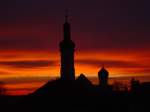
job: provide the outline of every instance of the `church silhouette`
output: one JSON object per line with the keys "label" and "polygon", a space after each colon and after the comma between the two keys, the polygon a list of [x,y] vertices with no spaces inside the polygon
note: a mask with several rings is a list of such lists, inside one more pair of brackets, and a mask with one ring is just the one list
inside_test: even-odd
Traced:
{"label": "church silhouette", "polygon": [[138,80],[134,79],[131,80],[131,86],[130,90],[127,89],[118,85],[111,85],[108,83],[109,77],[109,72],[103,67],[98,71],[99,85],[93,85],[84,74],[80,74],[77,78],[75,75],[74,61],[75,45],[71,38],[71,26],[68,20],[68,16],[65,17],[65,22],[63,25],[63,29],[64,35],[63,40],[59,43],[60,51],[61,62],[60,73],[60,78],[53,80],[49,81],[41,87],[36,90],[32,93],[28,95],[22,96],[0,96],[0,103],[2,112],[11,112],[9,111],[18,112],[64,112],[120,112],[150,112],[150,107],[149,103],[150,99],[150,82],[140,83]]}
{"label": "church silhouette", "polygon": [[61,41],[59,45],[60,51],[61,63],[60,74],[60,78],[59,78],[56,80],[50,81],[43,86],[36,90],[33,94],[39,94],[43,93],[43,95],[50,94],[48,95],[52,94],[54,95],[58,94],[62,95],[62,92],[66,92],[65,96],[66,95],[77,95],[77,92],[79,96],[80,95],[83,93],[87,92],[88,95],[90,93],[87,91],[94,91],[93,87],[94,88],[98,88],[104,91],[105,88],[105,90],[112,89],[111,86],[108,85],[108,80],[109,74],[107,70],[103,67],[102,67],[98,73],[99,81],[99,85],[97,86],[93,85],[84,74],[82,74],[78,77],[75,77],[74,59],[75,47],[75,43],[72,41],[71,36],[71,26],[68,20],[68,15],[65,16],[65,21],[63,25],[63,32],[64,36],[62,41]]}
{"label": "church silhouette", "polygon": [[108,82],[109,78],[109,72],[105,69],[107,68],[103,67],[99,70],[97,76],[98,74],[99,84],[97,85],[93,85],[84,74],[80,74],[77,78],[75,75],[74,61],[75,45],[71,38],[71,26],[68,20],[68,16],[65,17],[65,22],[63,25],[63,29],[64,35],[63,39],[60,43],[59,45],[60,49],[61,65],[60,72],[60,78],[48,82],[44,85],[32,93],[28,95],[26,101],[25,99],[26,105],[28,101],[28,106],[32,108],[33,110],[31,111],[46,111],[51,107],[50,111],[59,111],[74,112],[78,111],[81,112],[85,111],[92,112],[98,112],[102,111],[107,112],[144,112],[144,109],[149,110],[150,110],[147,102],[145,101],[149,101],[150,87],[149,89],[150,85],[149,83],[141,83],[138,81],[134,79],[131,80],[131,87],[129,91],[126,87],[121,87],[120,85],[116,85],[116,88],[114,85],[110,85]]}

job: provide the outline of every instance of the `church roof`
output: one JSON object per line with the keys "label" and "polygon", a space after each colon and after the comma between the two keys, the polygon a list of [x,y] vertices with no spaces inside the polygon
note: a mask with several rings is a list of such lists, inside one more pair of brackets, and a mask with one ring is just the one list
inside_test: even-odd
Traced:
{"label": "church roof", "polygon": [[80,75],[81,76],[77,77],[76,82],[83,83],[81,84],[88,85],[88,86],[91,85],[93,84],[88,80],[84,74],[80,74]]}

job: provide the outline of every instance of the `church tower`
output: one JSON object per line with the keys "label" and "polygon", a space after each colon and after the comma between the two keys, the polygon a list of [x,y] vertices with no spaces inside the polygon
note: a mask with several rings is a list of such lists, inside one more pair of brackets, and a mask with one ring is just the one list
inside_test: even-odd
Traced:
{"label": "church tower", "polygon": [[68,15],[66,15],[65,18],[65,23],[63,25],[63,31],[64,35],[63,39],[60,43],[59,45],[60,49],[61,57],[61,69],[60,71],[61,75],[61,79],[64,80],[75,80],[75,76],[74,61],[74,57],[75,45],[73,41],[71,39],[71,27],[69,22],[68,21]]}

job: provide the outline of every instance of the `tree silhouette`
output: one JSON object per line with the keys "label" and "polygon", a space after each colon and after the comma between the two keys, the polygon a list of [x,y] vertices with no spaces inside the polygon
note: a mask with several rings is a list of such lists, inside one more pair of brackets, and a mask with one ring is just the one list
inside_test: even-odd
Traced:
{"label": "tree silhouette", "polygon": [[2,82],[0,82],[0,95],[4,95],[6,91],[6,89],[4,87],[4,83]]}
{"label": "tree silhouette", "polygon": [[120,82],[116,81],[115,81],[113,85],[113,90],[116,91],[127,91],[128,90],[127,85],[124,84]]}

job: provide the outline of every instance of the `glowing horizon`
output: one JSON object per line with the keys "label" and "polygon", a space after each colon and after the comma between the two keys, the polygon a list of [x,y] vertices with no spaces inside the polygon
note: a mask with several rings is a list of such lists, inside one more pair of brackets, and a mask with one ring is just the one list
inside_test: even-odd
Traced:
{"label": "glowing horizon", "polygon": [[[150,73],[149,66],[149,59],[143,57],[146,55],[148,56],[148,54],[147,53],[142,55],[140,53],[139,55],[134,53],[123,54],[123,53],[118,54],[114,52],[87,52],[78,52],[78,50],[75,54],[75,62],[76,74],[84,73],[85,74],[89,76],[92,76],[93,74],[97,75],[98,69],[99,71],[102,66],[104,66],[107,68],[110,73],[110,77],[116,76],[119,75],[127,75],[127,76],[131,74],[131,76],[135,74],[148,75],[146,74]],[[23,52],[16,52],[12,54],[9,52],[12,56],[13,57],[6,57],[7,53],[0,57],[1,75],[0,77],[7,77],[7,75],[14,76],[18,76],[19,74],[22,76],[29,74],[30,75],[31,74],[34,76],[38,76],[42,75],[47,76],[53,75],[54,76],[59,76],[60,62],[59,52],[54,53],[46,52],[33,52],[25,51]],[[29,55],[25,56],[24,53],[26,54],[27,53]],[[4,75],[7,74],[6,76]]]}
{"label": "glowing horizon", "polygon": [[[7,94],[16,95],[27,94],[32,92],[36,89],[41,86],[49,80],[54,77],[59,77],[60,65],[60,59],[59,55],[61,55],[57,52],[42,52],[24,51],[6,52],[6,50],[4,54],[4,51],[0,58],[0,68],[1,72],[0,79],[4,84],[4,86],[8,89]],[[150,66],[147,57],[144,60],[145,55],[148,56],[147,52],[143,53],[144,54],[139,54],[135,52],[122,53],[118,51],[117,53],[113,52],[101,52],[90,51],[86,52],[81,52],[76,50],[75,57],[75,61],[76,77],[78,76],[82,73],[86,75],[88,77],[97,77],[97,74],[100,69],[104,65],[109,72],[110,76],[109,75],[110,78],[125,77],[134,77],[140,79],[139,77],[149,77],[150,72],[149,67]],[[141,80],[142,81],[146,81],[146,78]],[[28,54],[29,55],[24,55],[24,54]],[[11,57],[9,56],[11,53]]]}

